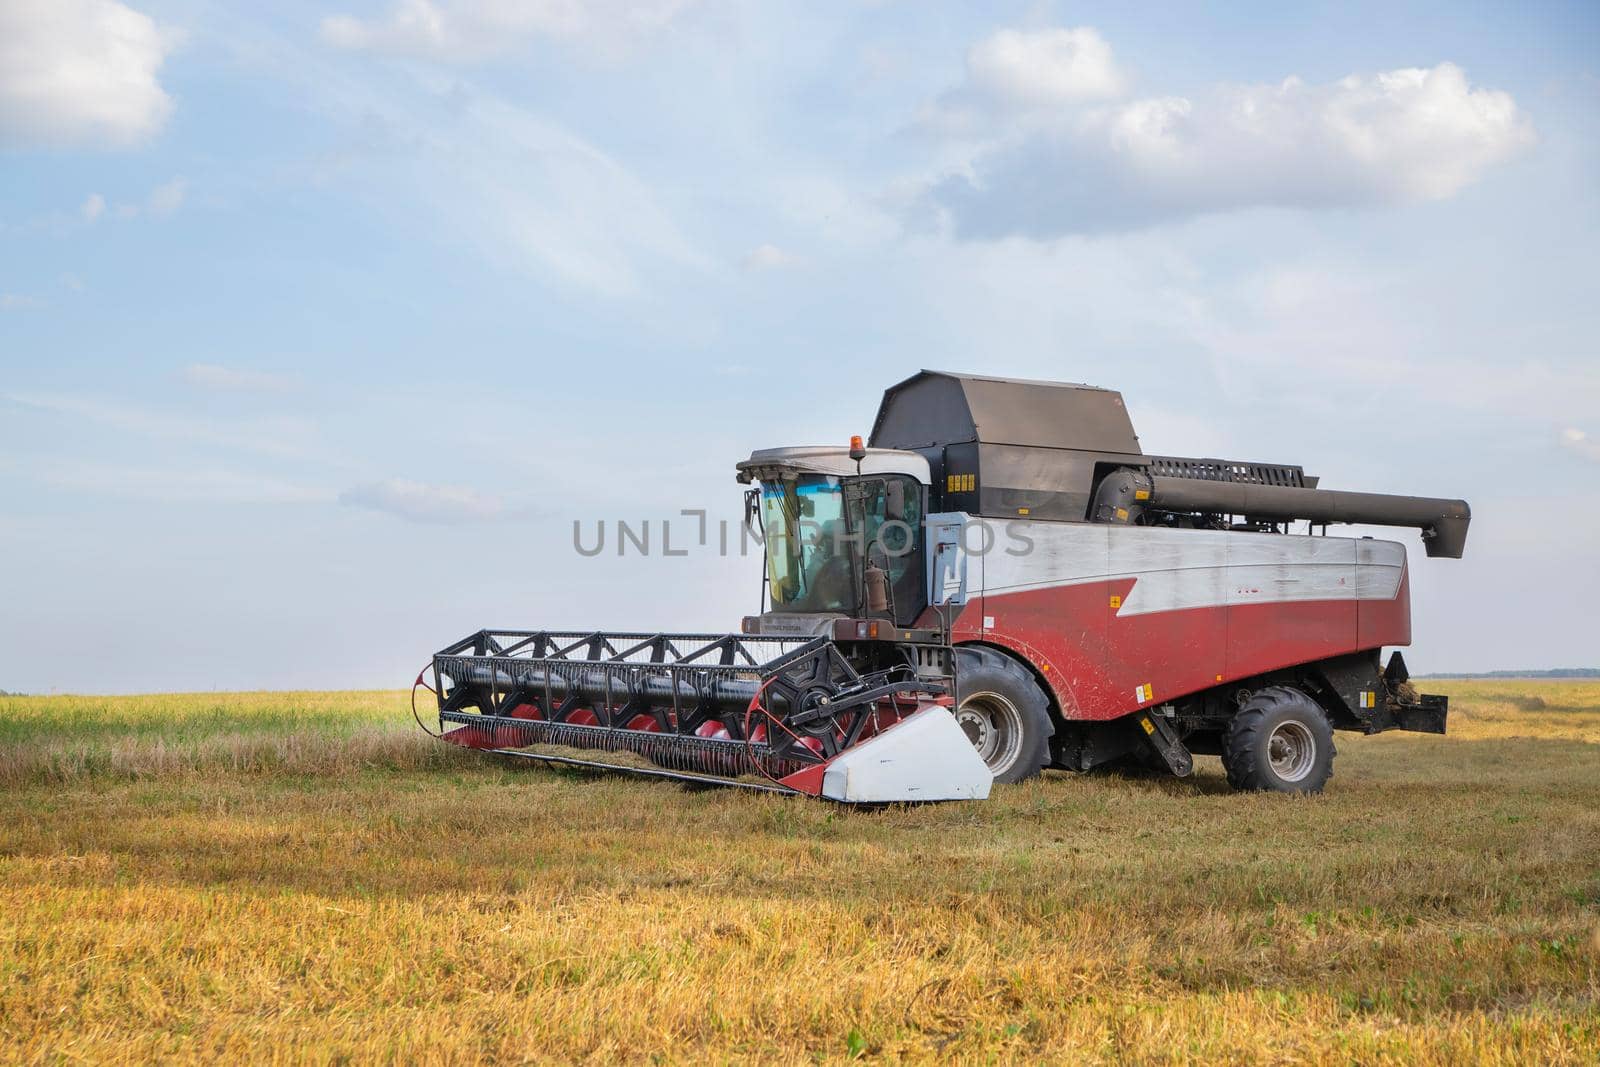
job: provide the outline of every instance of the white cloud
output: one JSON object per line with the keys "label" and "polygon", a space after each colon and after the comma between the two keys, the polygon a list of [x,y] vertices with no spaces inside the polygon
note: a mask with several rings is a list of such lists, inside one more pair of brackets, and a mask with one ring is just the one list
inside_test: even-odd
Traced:
{"label": "white cloud", "polygon": [[660,303],[658,279],[710,271],[717,265],[684,234],[671,210],[674,190],[652,175],[641,174],[563,124],[461,78],[407,65],[382,82],[363,66],[264,31],[249,33],[235,43],[239,62],[265,76],[283,78],[301,105],[349,131],[348,147],[316,180],[344,182],[357,197],[370,198],[375,187],[428,204],[428,211],[408,213],[423,227],[436,227],[504,267],[528,270],[573,293]]}
{"label": "white cloud", "polygon": [[777,269],[798,264],[798,258],[771,243],[763,243],[752,250],[741,259],[741,266],[748,271],[760,271]]}
{"label": "white cloud", "polygon": [[30,468],[37,480],[49,488],[128,499],[180,503],[194,502],[282,504],[331,503],[336,499],[332,490],[215,466],[173,468],[49,460]]}
{"label": "white cloud", "polygon": [[317,428],[307,419],[291,416],[214,418],[153,409],[115,399],[73,394],[32,393],[28,394],[0,394],[0,401],[61,417],[66,426],[86,422],[149,439],[200,444],[283,458],[316,458],[323,463],[330,462],[317,446]]}
{"label": "white cloud", "polygon": [[252,370],[205,363],[191,363],[182,370],[183,377],[189,384],[218,391],[270,393],[286,392],[295,388],[296,383],[288,377]]}
{"label": "white cloud", "polygon": [[[1200,97],[1148,97],[1117,104],[1069,106],[1060,84],[1028,73],[1038,66],[1013,56],[1006,100],[990,95],[986,123],[957,122],[947,95],[933,111],[948,120],[930,124],[950,138],[967,141],[968,152],[946,176],[928,184],[923,202],[937,209],[958,236],[986,239],[1017,235],[1045,239],[1067,234],[1124,230],[1206,214],[1267,206],[1318,208],[1371,206],[1448,198],[1534,142],[1532,126],[1509,93],[1473,87],[1454,63],[1354,77],[1318,87],[1291,77],[1277,84],[1218,88]],[[1057,107],[1039,107],[1055,85]]]}
{"label": "white cloud", "polygon": [[172,40],[149,17],[113,0],[8,0],[0,6],[0,142],[31,144],[125,147],[141,142],[159,130],[171,111],[172,101],[157,80]]}
{"label": "white cloud", "polygon": [[[1490,412],[1509,417],[1548,449],[1549,423],[1573,425],[1600,409],[1600,379],[1583,359],[1519,353],[1520,323],[1495,313],[1496,305],[1462,283],[1478,273],[1469,266],[1459,275],[1445,274],[1438,263],[1409,260],[1322,258],[1294,249],[1295,261],[1250,269],[1230,280],[1208,271],[1176,279],[1147,301],[1147,315],[1167,318],[1173,336],[1209,354],[1209,371],[1234,402],[1268,405],[1295,395],[1292,405],[1314,423],[1356,400],[1378,394],[1407,398],[1434,411]],[[1522,294],[1498,290],[1495,298],[1524,307]]]}
{"label": "white cloud", "polygon": [[1116,65],[1109,45],[1093,27],[1070,28],[1050,28],[1034,31],[1000,30],[971,48],[967,57],[968,83],[972,91],[992,99],[1026,107],[1047,106],[1114,97],[1123,91],[1126,79]]}
{"label": "white cloud", "polygon": [[1563,430],[1560,435],[1560,442],[1562,446],[1581,458],[1600,464],[1600,441],[1591,439],[1587,433],[1581,430],[1569,427]]}
{"label": "white cloud", "polygon": [[790,170],[772,178],[769,187],[772,207],[793,229],[805,231],[835,247],[880,247],[893,241],[900,230],[893,205],[864,195],[842,175],[827,173],[821,170]]}
{"label": "white cloud", "polygon": [[118,218],[131,219],[144,215],[154,218],[165,218],[175,213],[182,205],[187,195],[188,181],[181,176],[153,188],[143,202],[119,204],[115,210]]}
{"label": "white cloud", "polygon": [[340,492],[338,500],[341,504],[384,512],[409,521],[431,523],[456,523],[499,519],[507,515],[507,509],[500,499],[466,487],[431,484],[400,479],[387,480],[356,486]]}
{"label": "white cloud", "polygon": [[470,61],[503,52],[532,37],[585,40],[608,50],[623,47],[631,40],[660,30],[691,5],[692,0],[456,0],[442,3],[435,0],[399,0],[385,18],[367,20],[345,15],[329,16],[320,24],[323,40],[338,47],[401,54],[451,62]]}
{"label": "white cloud", "polygon": [[1108,42],[1092,27],[1030,30],[1001,29],[973,45],[967,53],[965,81],[923,109],[919,124],[932,131],[958,137],[986,137],[1004,124],[1025,121],[1031,116],[1056,117],[1066,108],[1121,96],[1128,80],[1118,66]]}
{"label": "white cloud", "polygon": [[181,176],[154,188],[146,200],[146,209],[150,215],[158,217],[168,216],[176,212],[183,204],[187,191],[187,181]]}
{"label": "white cloud", "polygon": [[42,302],[37,298],[23,294],[11,293],[0,293],[0,311],[9,311],[30,309],[42,306]]}
{"label": "white cloud", "polygon": [[561,126],[488,95],[458,94],[449,119],[425,132],[434,140],[424,162],[434,181],[464,191],[460,207],[471,213],[467,224],[480,228],[496,242],[508,242],[515,253],[568,282],[614,298],[644,293],[640,269],[705,270],[707,259],[686,237],[662,203],[658,188],[599,148]]}
{"label": "white cloud", "polygon": [[185,201],[189,184],[184,177],[176,177],[171,180],[154,187],[144,200],[110,205],[101,193],[89,194],[78,208],[78,217],[85,225],[93,225],[110,211],[113,218],[127,220],[145,216],[153,218],[165,218],[177,212]]}

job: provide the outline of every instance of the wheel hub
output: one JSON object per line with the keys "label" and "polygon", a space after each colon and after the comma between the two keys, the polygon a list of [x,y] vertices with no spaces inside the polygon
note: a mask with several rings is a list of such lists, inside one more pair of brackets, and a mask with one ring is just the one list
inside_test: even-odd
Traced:
{"label": "wheel hub", "polygon": [[1309,776],[1315,763],[1317,754],[1316,742],[1310,730],[1304,723],[1289,720],[1279,724],[1273,731],[1268,740],[1268,756],[1274,773],[1284,782],[1298,782]]}
{"label": "wheel hub", "polygon": [[992,731],[985,717],[968,708],[964,708],[957,714],[957,720],[973,747],[981,752],[988,745],[992,743],[990,735]]}
{"label": "wheel hub", "polygon": [[1011,701],[997,693],[986,692],[968,696],[956,713],[956,719],[974,748],[993,774],[998,776],[1008,770],[1020,755],[1023,739],[1023,726],[1021,713]]}

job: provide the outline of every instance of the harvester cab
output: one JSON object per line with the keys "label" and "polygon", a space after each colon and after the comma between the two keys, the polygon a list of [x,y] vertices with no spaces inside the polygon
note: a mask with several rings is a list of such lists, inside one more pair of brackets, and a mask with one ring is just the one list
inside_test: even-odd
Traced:
{"label": "harvester cab", "polygon": [[1471,515],[1464,501],[1327,491],[1298,466],[1143,454],[1119,393],[1093,387],[924,371],[886,391],[869,443],[762,449],[736,465],[749,526],[764,548],[762,608],[735,635],[482,630],[437,653],[430,668],[445,740],[503,754],[859,802],[984,798],[993,782],[1018,782],[1049,766],[1075,770],[1128,766],[1189,775],[1195,754],[1216,754],[1237,789],[1318,792],[1331,774],[1334,730],[1444,732],[1446,699],[1416,694],[1398,651],[1382,664],[1382,648],[1410,643],[1409,588],[1405,547],[1388,541],[1327,535],[1330,523],[1418,527],[1429,556],[1460,557]]}
{"label": "harvester cab", "polygon": [[839,617],[868,617],[898,626],[913,626],[929,602],[923,540],[929,477],[928,461],[914,452],[885,449],[862,449],[855,459],[846,448],[804,447],[761,450],[737,466],[739,481],[756,484],[757,507],[750,511],[760,527],[752,531],[765,547],[765,598],[772,608],[759,619],[760,633],[828,632]]}

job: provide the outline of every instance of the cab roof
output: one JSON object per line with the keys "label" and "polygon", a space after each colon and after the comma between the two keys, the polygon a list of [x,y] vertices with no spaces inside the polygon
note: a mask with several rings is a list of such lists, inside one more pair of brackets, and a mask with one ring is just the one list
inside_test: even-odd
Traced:
{"label": "cab roof", "polygon": [[[748,459],[737,463],[738,481],[746,483],[761,477],[766,472],[790,471],[844,477],[858,474],[858,466],[846,447],[813,445],[784,447],[756,450]],[[922,484],[930,484],[930,466],[927,459],[915,452],[884,448],[869,448],[859,466],[860,474],[903,474],[915,478]]]}

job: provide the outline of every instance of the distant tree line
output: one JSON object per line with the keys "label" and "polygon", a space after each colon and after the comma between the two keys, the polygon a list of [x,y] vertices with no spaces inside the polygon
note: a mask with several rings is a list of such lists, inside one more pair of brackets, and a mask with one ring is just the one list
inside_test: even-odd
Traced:
{"label": "distant tree line", "polygon": [[1493,679],[1500,678],[1535,679],[1587,679],[1600,678],[1600,668],[1558,668],[1543,670],[1501,670],[1473,673],[1461,673],[1447,672],[1417,675],[1416,677],[1423,678]]}

